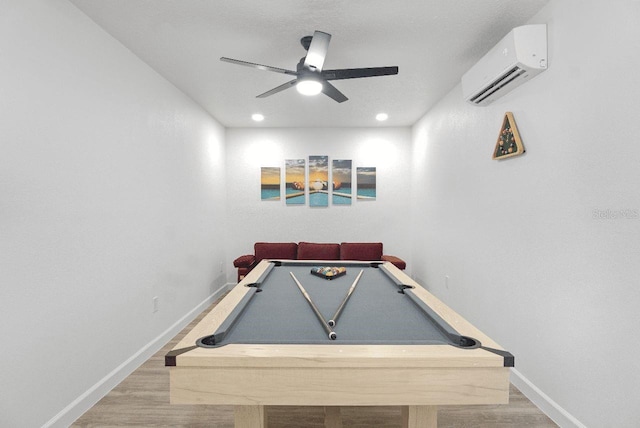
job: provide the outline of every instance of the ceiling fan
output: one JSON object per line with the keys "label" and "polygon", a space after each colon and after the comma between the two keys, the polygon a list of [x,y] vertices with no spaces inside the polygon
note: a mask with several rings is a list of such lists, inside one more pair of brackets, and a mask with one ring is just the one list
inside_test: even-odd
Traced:
{"label": "ceiling fan", "polygon": [[349,99],[328,81],[337,80],[392,75],[398,74],[398,66],[386,67],[361,68],[322,70],[331,37],[330,34],[320,31],[315,31],[313,36],[305,36],[300,41],[307,53],[305,57],[301,58],[295,71],[269,66],[223,57],[219,60],[231,63],[283,74],[295,76],[296,78],[257,96],[257,98],[264,98],[282,91],[293,86],[297,88],[299,92],[308,95],[315,95],[321,92],[340,103]]}

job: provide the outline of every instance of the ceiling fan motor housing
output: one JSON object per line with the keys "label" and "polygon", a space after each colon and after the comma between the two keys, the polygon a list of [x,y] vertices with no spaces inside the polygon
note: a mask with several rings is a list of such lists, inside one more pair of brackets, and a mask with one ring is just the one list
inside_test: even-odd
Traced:
{"label": "ceiling fan motor housing", "polygon": [[308,50],[312,40],[313,36],[305,36],[300,39],[301,46],[302,45],[306,52]]}

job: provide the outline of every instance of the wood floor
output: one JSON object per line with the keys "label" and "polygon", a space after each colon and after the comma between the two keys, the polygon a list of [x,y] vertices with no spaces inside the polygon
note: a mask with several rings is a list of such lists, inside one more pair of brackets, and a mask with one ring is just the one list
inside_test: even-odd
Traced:
{"label": "wood floor", "polygon": [[[233,428],[233,406],[169,405],[169,371],[164,365],[164,356],[210,308],[208,308],[186,328],[74,423],[72,427],[208,427]],[[460,428],[520,428],[524,427],[541,428],[558,427],[552,421],[515,388],[511,385],[509,405],[459,406],[439,406],[438,427],[443,428],[451,427]],[[343,428],[400,427],[401,421],[400,409],[395,407],[346,407],[342,409]],[[268,415],[270,428],[322,428],[324,419],[323,407],[299,407],[283,406],[271,408]]]}

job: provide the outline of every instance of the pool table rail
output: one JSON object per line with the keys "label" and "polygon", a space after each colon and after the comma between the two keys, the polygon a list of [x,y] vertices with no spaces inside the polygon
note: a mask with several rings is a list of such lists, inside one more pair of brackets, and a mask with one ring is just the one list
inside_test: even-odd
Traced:
{"label": "pool table rail", "polygon": [[[290,357],[295,358],[298,352],[308,349],[319,350],[320,355],[324,354],[335,358],[336,350],[335,346],[339,346],[354,352],[356,359],[364,357],[360,350],[367,349],[367,345],[316,345],[312,347],[304,345],[285,345],[281,344],[271,345],[260,344],[226,345],[219,348],[215,355],[193,347],[199,339],[210,334],[223,324],[228,317],[242,300],[255,291],[251,286],[262,278],[264,272],[272,267],[271,261],[263,260],[237,285],[174,347],[165,360],[167,366],[176,365],[179,358],[180,365],[201,364],[208,360],[207,356],[212,355],[211,359],[222,365],[227,352],[232,359],[244,356],[235,349],[239,348],[252,358],[257,354],[261,355],[264,364],[274,364],[266,361],[272,351],[276,360],[286,354],[285,350],[295,352]],[[438,315],[462,335],[473,338],[489,349],[462,349],[447,345],[380,345],[376,347],[393,358],[404,358],[402,356],[420,354],[421,346],[424,353],[438,356],[430,364],[439,365],[438,358],[449,361],[449,364],[457,364],[456,361],[466,361],[469,366],[484,365],[491,361],[490,365],[513,366],[512,355],[510,364],[506,361],[509,355],[502,347],[424,288],[405,273],[390,263],[384,262],[385,269],[397,278],[397,282],[410,286],[413,294],[424,302]],[[415,357],[427,361],[422,355]],[[498,353],[502,351],[506,353],[507,357]],[[192,359],[200,363],[188,363]],[[305,355],[302,360],[311,358]],[[409,354],[405,353],[408,349],[412,350]]]}

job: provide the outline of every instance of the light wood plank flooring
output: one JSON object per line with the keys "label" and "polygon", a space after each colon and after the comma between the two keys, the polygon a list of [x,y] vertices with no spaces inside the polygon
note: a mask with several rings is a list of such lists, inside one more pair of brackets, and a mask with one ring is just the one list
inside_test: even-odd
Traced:
{"label": "light wood plank flooring", "polygon": [[[164,356],[210,308],[208,308],[180,333],[74,423],[72,427],[207,427],[233,428],[233,406],[169,405],[169,371],[164,365]],[[548,428],[557,426],[512,385],[509,405],[459,406],[439,406],[438,427],[443,428],[464,428],[468,427],[481,428]],[[400,409],[395,407],[346,407],[342,409],[343,428],[400,427],[401,421]],[[283,406],[272,408],[268,415],[270,428],[322,428],[324,419],[323,407],[297,407]]]}

